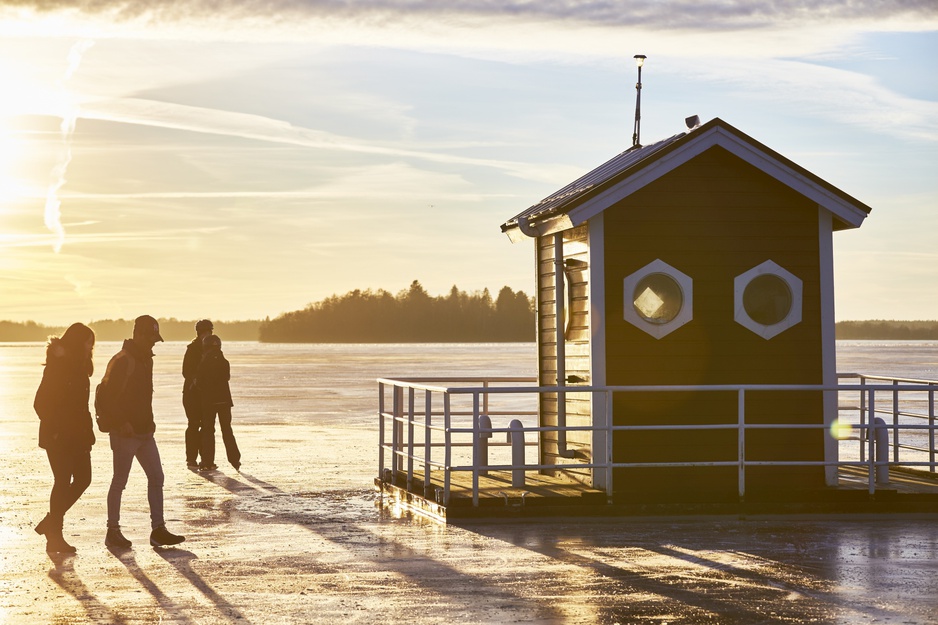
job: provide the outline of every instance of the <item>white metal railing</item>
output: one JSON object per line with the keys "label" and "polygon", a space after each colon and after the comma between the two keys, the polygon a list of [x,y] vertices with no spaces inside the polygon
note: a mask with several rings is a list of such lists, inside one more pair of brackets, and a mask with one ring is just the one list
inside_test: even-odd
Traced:
{"label": "white metal railing", "polygon": [[[445,505],[450,498],[452,472],[471,472],[473,504],[478,506],[480,477],[491,471],[590,470],[602,476],[607,494],[612,495],[613,468],[736,466],[739,496],[745,496],[747,466],[790,466],[861,467],[867,470],[869,493],[875,493],[878,474],[881,482],[887,479],[889,466],[920,467],[936,472],[935,399],[938,381],[901,379],[851,373],[838,375],[839,380],[852,379],[860,383],[831,385],[588,386],[537,386],[534,377],[460,377],[379,379],[379,425],[378,476],[386,482],[406,475],[406,488],[413,491],[415,470],[422,470],[424,496]],[[735,430],[738,442],[737,458],[723,461],[652,462],[614,462],[613,432],[641,430]],[[725,423],[694,424],[614,425],[612,417],[613,397],[619,393],[652,393],[716,392],[737,394],[736,414],[728,415]],[[765,391],[797,392],[818,391],[838,397],[837,418],[833,423],[780,424],[747,422],[746,393]],[[746,458],[746,431],[760,429],[824,429],[837,446],[836,459],[810,461],[774,460],[751,460]],[[540,463],[538,441],[544,432],[569,432],[583,431],[603,434],[605,449],[593,449],[593,462]],[[546,393],[589,394],[594,410],[592,425],[558,427],[538,425],[538,395]],[[524,463],[518,462],[518,433],[524,436]],[[442,489],[432,485],[432,474],[442,470]],[[889,432],[888,456],[885,445],[884,428]],[[494,463],[488,458],[489,447],[496,453]],[[514,446],[507,440],[515,435]],[[516,453],[513,460],[506,449]]]}

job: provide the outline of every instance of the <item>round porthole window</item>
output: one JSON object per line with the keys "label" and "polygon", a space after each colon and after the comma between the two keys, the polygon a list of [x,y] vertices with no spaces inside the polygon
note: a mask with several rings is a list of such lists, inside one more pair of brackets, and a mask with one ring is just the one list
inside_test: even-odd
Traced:
{"label": "round porthole window", "polygon": [[670,276],[663,273],[653,273],[639,280],[633,292],[633,306],[638,316],[649,323],[658,324],[665,324],[674,320],[682,309],[684,300],[680,285]]}
{"label": "round porthole window", "polygon": [[743,293],[743,306],[748,316],[758,324],[768,326],[780,323],[789,315],[792,307],[792,293],[787,283],[781,278],[773,274],[764,274],[756,277],[747,284]]}
{"label": "round porthole window", "polygon": [[692,278],[659,259],[625,277],[623,285],[624,299],[624,318],[627,322],[658,339],[663,337],[692,320],[693,299]]}
{"label": "round porthole window", "polygon": [[802,311],[802,281],[792,274],[772,261],[766,261],[735,278],[735,321],[766,339],[771,338],[801,321]]}

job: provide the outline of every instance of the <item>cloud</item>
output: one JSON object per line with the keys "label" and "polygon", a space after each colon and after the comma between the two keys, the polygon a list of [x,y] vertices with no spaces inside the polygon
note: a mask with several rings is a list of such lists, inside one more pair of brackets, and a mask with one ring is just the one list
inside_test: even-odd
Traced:
{"label": "cloud", "polygon": [[296,126],[284,121],[257,115],[134,98],[124,98],[83,102],[81,115],[85,118],[219,135],[326,150],[353,152],[384,157],[415,159],[439,163],[498,169],[511,175],[530,180],[550,182],[573,174],[572,168],[559,165],[550,165],[460,156],[436,151],[404,148],[389,144],[363,141],[323,131]]}
{"label": "cloud", "polygon": [[98,0],[7,0],[1,4],[7,7],[30,10],[43,14],[65,10],[90,15],[101,15],[120,22],[146,21],[150,24],[190,22],[194,20],[213,20],[218,18],[255,23],[259,20],[277,24],[289,24],[299,20],[338,19],[370,26],[392,27],[401,20],[414,16],[455,21],[480,17],[489,18],[572,21],[606,25],[658,27],[698,30],[757,28],[779,23],[797,23],[842,20],[888,20],[938,17],[938,6],[931,0],[859,0],[779,0],[755,3],[750,0],[664,0],[648,3],[634,3],[588,0],[457,0],[362,0],[352,3],[342,0],[228,0],[223,3],[206,0],[131,0],[104,2]]}

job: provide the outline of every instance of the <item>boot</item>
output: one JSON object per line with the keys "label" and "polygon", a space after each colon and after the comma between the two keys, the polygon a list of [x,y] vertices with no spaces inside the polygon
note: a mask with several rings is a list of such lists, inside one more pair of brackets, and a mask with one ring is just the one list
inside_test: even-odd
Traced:
{"label": "boot", "polygon": [[128,549],[132,546],[132,542],[123,536],[119,527],[108,527],[106,535],[105,542],[105,546],[123,549]]}
{"label": "boot", "polygon": [[50,553],[76,553],[78,549],[66,542],[63,536],[63,522],[59,519],[52,519],[48,517],[44,520],[46,524],[43,529],[47,540],[46,551]]}
{"label": "boot", "polygon": [[186,540],[183,536],[173,534],[166,529],[165,525],[161,525],[153,530],[150,537],[150,544],[155,547],[176,545]]}
{"label": "boot", "polygon": [[40,521],[34,529],[37,534],[42,535],[46,534],[50,524],[49,513]]}

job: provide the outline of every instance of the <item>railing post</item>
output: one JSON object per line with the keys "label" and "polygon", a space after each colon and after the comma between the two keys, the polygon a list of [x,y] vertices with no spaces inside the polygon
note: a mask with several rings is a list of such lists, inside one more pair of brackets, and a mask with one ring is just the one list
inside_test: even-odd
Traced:
{"label": "railing post", "polygon": [[378,475],[379,479],[383,479],[384,467],[384,455],[385,433],[385,416],[384,418],[385,408],[384,384],[379,381],[379,438],[378,461]]}
{"label": "railing post", "polygon": [[868,411],[869,411],[866,428],[868,455],[868,488],[871,495],[875,493],[875,463],[874,437],[872,429],[875,417],[875,389],[869,389]]}
{"label": "railing post", "polygon": [[936,471],[936,451],[935,428],[935,420],[936,416],[935,409],[935,386],[930,383],[928,394],[929,426],[929,459],[930,465],[929,469],[932,473]]}
{"label": "railing post", "polygon": [[522,422],[517,419],[513,419],[509,425],[509,431],[507,434],[507,442],[511,443],[512,467],[512,487],[525,487],[525,452],[524,429]]}
{"label": "railing post", "polygon": [[425,460],[424,465],[424,496],[429,498],[431,485],[431,472],[432,468],[431,463],[432,439],[432,395],[430,390],[425,390],[425,415],[424,456]]}
{"label": "railing post", "polygon": [[407,432],[407,447],[408,451],[407,458],[407,490],[412,492],[413,482],[414,458],[414,421],[415,399],[415,389],[411,386],[408,390],[408,409]]}
{"label": "railing post", "polygon": [[605,406],[607,435],[606,440],[607,450],[606,455],[607,463],[606,468],[607,472],[606,491],[609,498],[613,497],[613,481],[614,471],[613,467],[614,459],[614,430],[613,417],[614,413],[613,408],[613,392],[607,390]]}
{"label": "railing post", "polygon": [[899,460],[900,441],[899,440],[899,397],[898,380],[894,380],[893,383],[894,388],[893,393],[893,456],[894,454],[893,462],[898,464]]}
{"label": "railing post", "polygon": [[866,386],[866,379],[862,374],[860,377],[860,407],[859,422],[861,437],[859,455],[860,462],[866,462],[866,447],[864,443],[870,434],[864,426],[866,422],[866,391],[864,387]]}
{"label": "railing post", "polygon": [[401,421],[403,414],[403,388],[395,384],[393,402],[394,400],[392,431],[392,461],[391,465],[392,471],[392,480],[394,480],[401,467],[401,460],[400,453],[402,445],[401,441],[402,435],[402,425]]}
{"label": "railing post", "polygon": [[479,436],[479,416],[480,400],[478,391],[472,393],[473,410],[472,421],[473,426],[472,439],[472,455],[473,459],[472,476],[472,492],[473,506],[478,508],[479,502],[479,468],[477,461],[479,454],[479,449],[481,442]]}
{"label": "railing post", "polygon": [[739,499],[743,500],[745,496],[745,389],[739,389],[738,392],[738,483]]}
{"label": "railing post", "polygon": [[873,437],[875,444],[876,478],[875,480],[877,484],[889,484],[889,446],[888,431],[885,420],[878,417],[874,419]]}
{"label": "railing post", "polygon": [[450,405],[451,397],[448,391],[444,391],[443,399],[444,401],[444,492],[442,505],[448,505],[451,487],[452,446],[451,423],[451,407]]}

